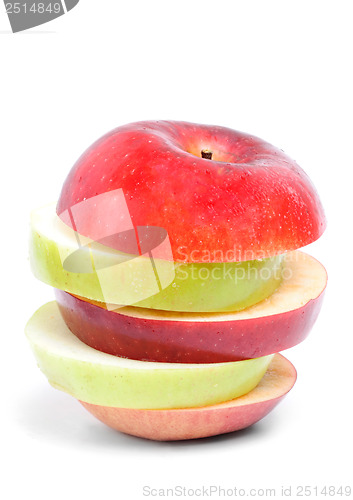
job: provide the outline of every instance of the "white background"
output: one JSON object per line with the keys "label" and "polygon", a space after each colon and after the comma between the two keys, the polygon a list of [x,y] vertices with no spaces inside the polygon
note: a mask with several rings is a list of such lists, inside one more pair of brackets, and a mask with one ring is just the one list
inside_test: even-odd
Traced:
{"label": "white background", "polygon": [[[78,6],[63,17],[27,32],[12,35],[2,7],[0,17],[1,90],[0,125],[2,298],[1,389],[1,451],[4,458],[0,488],[7,492],[3,498],[70,499],[79,498],[140,499],[143,485],[158,487],[219,485],[225,488],[276,487],[279,495],[281,485],[348,485],[351,479],[352,411],[352,255],[353,143],[352,2],[298,1],[152,1],[81,0]],[[119,434],[96,422],[73,398],[51,388],[37,367],[23,334],[24,324],[38,306],[53,297],[51,289],[31,276],[26,254],[30,209],[58,198],[61,185],[74,161],[92,141],[115,126],[141,119],[176,119],[223,125],[258,135],[283,149],[303,167],[315,183],[327,212],[328,228],[324,236],[308,250],[324,263],[329,273],[329,285],[321,315],[307,341],[285,353],[298,369],[298,380],[294,389],[275,411],[251,429],[226,436],[183,443],[155,443]]]}

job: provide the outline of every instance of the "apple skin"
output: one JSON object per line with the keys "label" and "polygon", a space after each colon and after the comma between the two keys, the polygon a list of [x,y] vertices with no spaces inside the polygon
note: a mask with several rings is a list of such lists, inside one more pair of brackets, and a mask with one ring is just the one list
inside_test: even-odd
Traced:
{"label": "apple skin", "polygon": [[26,324],[26,334],[38,364],[52,386],[86,402],[104,406],[151,409],[162,408],[183,408],[210,405],[233,399],[249,392],[258,385],[274,356],[269,356],[231,363],[205,364],[155,363],[139,361],[113,356],[96,350],[84,344],[70,332],[60,314],[56,302],[51,302],[41,307]]}
{"label": "apple skin", "polygon": [[61,313],[69,329],[82,341],[95,349],[111,354],[138,360],[177,363],[215,363],[240,360],[260,357],[290,348],[305,339],[316,320],[321,307],[327,282],[327,274],[325,269],[316,259],[300,251],[287,254],[282,271],[288,276],[273,295],[260,303],[241,312],[201,314],[187,313],[172,313],[129,307],[115,310],[107,310],[102,303],[90,301],[84,298],[71,295],[60,290],[55,291],[57,302]]}
{"label": "apple skin", "polygon": [[[299,166],[279,149],[256,137],[223,127],[171,121],[144,121],[119,127],[103,136],[87,149],[72,168],[63,186],[57,206],[57,214],[72,228],[72,223],[67,214],[74,205],[107,192],[122,189],[133,225],[159,227],[168,231],[174,262],[205,262],[205,252],[209,262],[254,260],[276,255],[308,245],[321,236],[326,224],[323,209],[317,193],[309,178]],[[99,239],[99,220],[95,221],[90,209],[77,220],[75,229],[81,234],[95,240]],[[117,209],[113,205],[105,215],[105,224],[116,226]],[[212,150],[212,160],[200,157],[203,149]]]}
{"label": "apple skin", "polygon": [[297,309],[274,315],[235,321],[185,322],[164,320],[146,319],[121,314],[117,311],[110,311],[60,290],[55,290],[56,299],[63,317],[70,330],[84,343],[103,352],[132,359],[174,363],[216,363],[256,358],[288,349],[301,342],[307,337],[317,318],[322,304],[324,294]]}
{"label": "apple skin", "polygon": [[[257,387],[250,393],[237,399],[221,404],[199,408],[164,410],[139,410],[100,406],[80,402],[84,407],[94,416],[102,422],[112,428],[121,432],[146,439],[162,441],[196,439],[228,433],[249,427],[263,418],[281,401],[294,385],[296,380],[296,371],[293,365],[285,358],[277,353],[271,363],[267,372]],[[268,385],[274,387],[267,389],[266,396],[262,394]]]}

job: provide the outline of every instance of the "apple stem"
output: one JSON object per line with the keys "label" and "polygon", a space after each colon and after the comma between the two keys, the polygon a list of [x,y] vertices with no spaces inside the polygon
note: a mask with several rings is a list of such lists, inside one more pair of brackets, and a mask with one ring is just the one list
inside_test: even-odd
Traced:
{"label": "apple stem", "polygon": [[213,152],[207,149],[203,149],[202,151],[201,149],[201,154],[202,158],[206,159],[210,159],[211,161],[213,153]]}

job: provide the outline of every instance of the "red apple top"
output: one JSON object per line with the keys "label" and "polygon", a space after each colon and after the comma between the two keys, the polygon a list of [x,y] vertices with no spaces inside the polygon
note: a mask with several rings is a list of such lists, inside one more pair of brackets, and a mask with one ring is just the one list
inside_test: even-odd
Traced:
{"label": "red apple top", "polygon": [[[95,240],[102,239],[102,216],[106,235],[120,227],[117,221],[122,220],[121,230],[130,229],[126,222],[126,209],[133,229],[138,230],[138,226],[158,226],[168,233],[174,260],[181,262],[220,262],[250,260],[272,256],[302,247],[316,240],[325,229],[325,216],[317,193],[309,178],[300,167],[280,150],[259,138],[227,128],[172,121],[145,121],[119,127],[103,136],[86,150],[73,167],[64,183],[57,207],[58,216],[81,234]],[[88,207],[74,220],[67,215],[74,206],[84,201]],[[113,203],[103,204],[103,193],[122,192],[124,203],[113,197]]]}

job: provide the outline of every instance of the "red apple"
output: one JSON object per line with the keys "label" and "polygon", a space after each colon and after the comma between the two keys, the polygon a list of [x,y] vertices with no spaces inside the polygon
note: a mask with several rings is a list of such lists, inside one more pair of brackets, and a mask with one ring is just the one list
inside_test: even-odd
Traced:
{"label": "red apple", "polygon": [[167,441],[172,440],[182,440],[200,438],[231,432],[249,427],[263,418],[280,402],[293,386],[296,380],[296,371],[293,365],[283,356],[276,354],[263,378],[256,388],[247,394],[231,401],[211,406],[196,408],[164,410],[141,410],[112,407],[107,407],[81,402],[83,406],[97,418],[110,427],[124,433],[153,440]]}
{"label": "red apple", "polygon": [[[319,198],[310,180],[300,167],[280,150],[256,137],[218,126],[199,125],[185,122],[145,121],[120,127],[105,135],[86,150],[71,170],[64,184],[57,206],[57,212],[63,221],[81,234],[94,240],[116,233],[121,224],[121,231],[126,230],[126,221],[131,218],[134,227],[160,227],[168,232],[174,262],[226,262],[258,259],[276,255],[305,246],[318,238],[325,228],[325,218]],[[100,195],[118,190],[124,194],[126,204],[107,203],[100,211]],[[97,196],[97,204],[92,215],[92,202],[73,220],[71,210],[74,206]],[[95,214],[103,214],[104,220]]]}
{"label": "red apple", "polygon": [[285,277],[279,288],[272,296],[258,304],[240,312],[230,313],[178,313],[131,307],[127,307],[114,311],[105,309],[103,304],[78,297],[56,289],[56,298],[62,315],[68,327],[81,341],[98,350],[114,355],[148,361],[194,363],[213,363],[254,358],[284,350],[304,340],[312,327],[319,313],[327,280],[326,271],[320,263],[309,255],[296,251],[286,256],[283,272]]}

